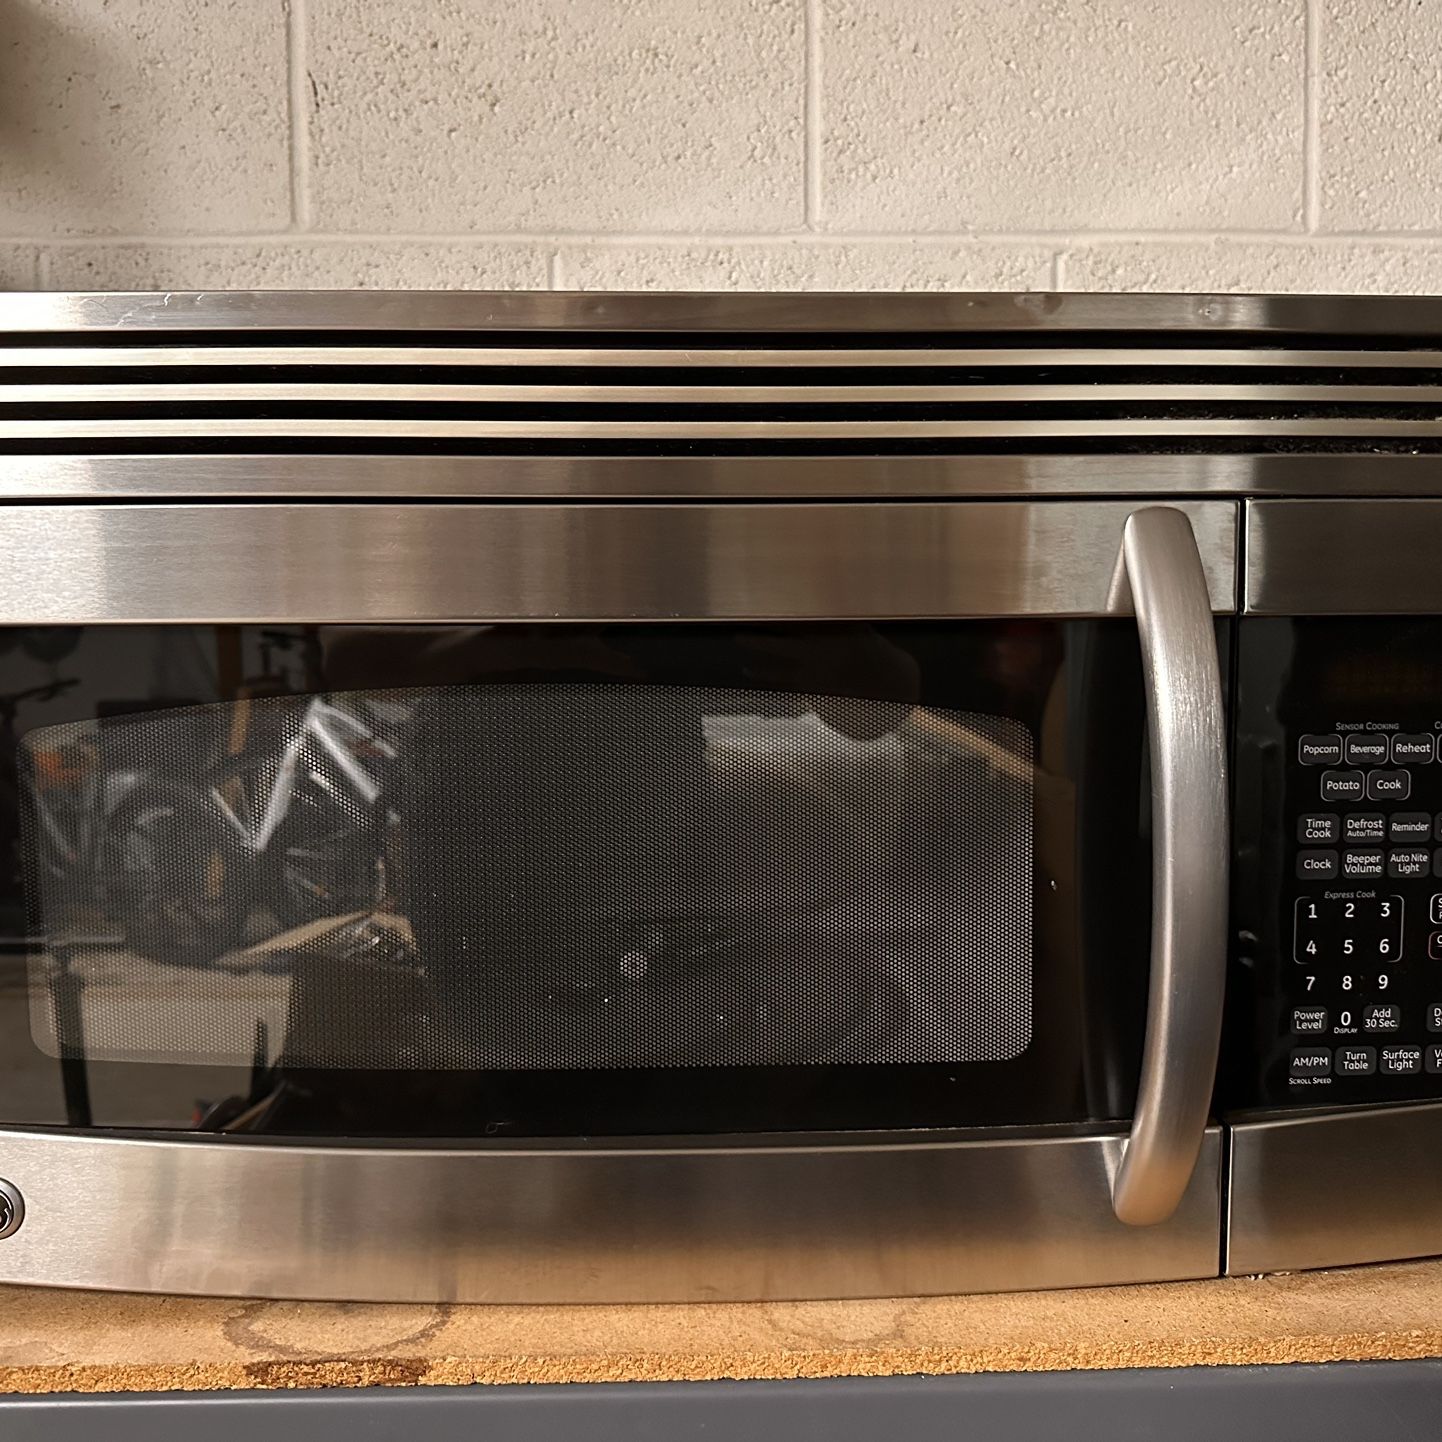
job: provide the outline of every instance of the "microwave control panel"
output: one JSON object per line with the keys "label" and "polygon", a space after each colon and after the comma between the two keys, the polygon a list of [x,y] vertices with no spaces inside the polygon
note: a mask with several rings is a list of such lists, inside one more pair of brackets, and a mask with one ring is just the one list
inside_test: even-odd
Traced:
{"label": "microwave control panel", "polygon": [[1341,1081],[1350,1099],[1356,1092],[1349,1084],[1375,1078],[1442,1076],[1442,768],[1438,764],[1438,732],[1407,732],[1388,722],[1359,722],[1352,728],[1299,735],[1295,761],[1302,800],[1316,799],[1296,812],[1289,969],[1284,967],[1289,1045],[1286,1081],[1291,1092],[1331,1092]]}
{"label": "microwave control panel", "polygon": [[1250,1038],[1248,1055],[1234,1054],[1229,1101],[1234,1105],[1361,1105],[1442,1097],[1442,624],[1431,620],[1258,620],[1240,622],[1234,800],[1238,842],[1234,863],[1236,950],[1229,997],[1229,1035]]}

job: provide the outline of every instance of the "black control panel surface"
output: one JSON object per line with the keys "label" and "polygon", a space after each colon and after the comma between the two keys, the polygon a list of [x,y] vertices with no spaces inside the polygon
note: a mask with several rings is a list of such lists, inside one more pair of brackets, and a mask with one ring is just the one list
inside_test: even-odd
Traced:
{"label": "black control panel surface", "polygon": [[1280,620],[1248,618],[1239,623],[1236,700],[1234,917],[1237,927],[1229,1003],[1224,1102],[1231,1106],[1352,1104],[1442,1096],[1442,623],[1429,620]]}

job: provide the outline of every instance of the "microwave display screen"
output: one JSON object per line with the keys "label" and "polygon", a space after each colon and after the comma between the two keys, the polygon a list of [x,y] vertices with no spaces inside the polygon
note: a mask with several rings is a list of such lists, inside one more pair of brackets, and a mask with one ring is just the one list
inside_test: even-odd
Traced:
{"label": "microwave display screen", "polygon": [[1008,1061],[1024,1052],[1032,1036],[1033,755],[1029,728],[1009,717],[883,700],[708,686],[546,681],[304,693],[94,718],[30,730],[21,746],[26,899],[39,948],[30,955],[31,1037],[46,1055],[65,1055],[67,1017],[77,1021],[87,1057],[98,1061],[465,1071]]}

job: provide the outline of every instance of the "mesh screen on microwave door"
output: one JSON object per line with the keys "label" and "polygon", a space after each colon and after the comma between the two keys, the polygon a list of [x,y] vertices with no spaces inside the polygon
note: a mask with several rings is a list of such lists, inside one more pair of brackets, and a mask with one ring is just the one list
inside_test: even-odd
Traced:
{"label": "mesh screen on microwave door", "polygon": [[1012,1059],[1028,1046],[1032,1025],[1032,748],[1029,730],[1009,718],[877,701],[733,689],[587,683],[512,683],[278,697],[43,728],[24,738],[26,893],[38,946],[31,967],[32,1034],[46,1052],[106,1059],[377,1069],[562,1069],[846,1063],[956,1063]]}

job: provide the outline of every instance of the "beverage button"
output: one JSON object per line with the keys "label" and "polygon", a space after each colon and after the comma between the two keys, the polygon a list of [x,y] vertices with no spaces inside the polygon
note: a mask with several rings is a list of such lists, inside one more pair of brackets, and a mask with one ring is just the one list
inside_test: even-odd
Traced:
{"label": "beverage button", "polygon": [[1347,735],[1344,744],[1344,760],[1349,765],[1365,764],[1370,765],[1385,764],[1389,756],[1389,739],[1386,734],[1370,733]]}
{"label": "beverage button", "polygon": [[[1335,844],[1340,838],[1340,824],[1338,815],[1334,813],[1305,813],[1299,818],[1297,828],[1297,839],[1299,843],[1313,846]],[[1423,815],[1428,830],[1424,835],[1424,840],[1430,836],[1431,815]]]}
{"label": "beverage button", "polygon": [[1431,855],[1428,850],[1393,850],[1388,853],[1388,876],[1397,879],[1405,879],[1425,877],[1430,873]]}
{"label": "beverage button", "polygon": [[1399,765],[1432,763],[1434,756],[1434,736],[1426,733],[1395,733],[1391,739],[1391,759],[1394,764]]}
{"label": "beverage button", "polygon": [[1410,795],[1410,773],[1403,770],[1377,770],[1366,774],[1366,796],[1372,800],[1406,800]]}
{"label": "beverage button", "polygon": [[1345,852],[1342,859],[1342,875],[1347,878],[1358,879],[1382,877],[1384,869],[1383,852],[1379,850],[1365,850]]}
{"label": "beverage button", "polygon": [[1296,874],[1300,880],[1326,880],[1335,879],[1338,874],[1339,859],[1338,852],[1334,850],[1305,850],[1298,853],[1296,864]]}
{"label": "beverage button", "polygon": [[1427,1031],[1435,1033],[1442,1033],[1442,1003],[1430,1003],[1426,1009],[1426,1017]]}
{"label": "beverage button", "polygon": [[1383,1046],[1379,1052],[1380,1072],[1387,1075],[1416,1075],[1422,1070],[1422,1047],[1414,1045],[1402,1044],[1391,1046]]}
{"label": "beverage button", "polygon": [[1322,774],[1320,789],[1321,800],[1332,802],[1340,802],[1360,800],[1364,798],[1365,792],[1363,773],[1359,771],[1327,771]]}
{"label": "beverage button", "polygon": [[1349,845],[1358,844],[1380,844],[1386,839],[1387,819],[1383,813],[1357,813],[1347,814],[1343,819],[1343,842]]}
{"label": "beverage button", "polygon": [[1342,759],[1342,742],[1338,735],[1304,735],[1300,738],[1298,752],[1300,762],[1305,765],[1338,765]]}
{"label": "beverage button", "polygon": [[[1295,1048],[1291,1053],[1289,1071],[1290,1077],[1326,1077],[1331,1071],[1331,1051],[1324,1047]],[[1442,1046],[1434,1049],[1442,1054]]]}
{"label": "beverage button", "polygon": [[1368,1004],[1363,1009],[1363,1031],[1375,1033],[1388,1033],[1400,1030],[1401,1024],[1401,1006],[1394,1003]]}
{"label": "beverage button", "polygon": [[1376,1070],[1376,1048],[1369,1046],[1343,1046],[1336,1049],[1334,1056],[1334,1072],[1340,1076],[1352,1076],[1373,1075]]}
{"label": "beverage button", "polygon": [[1399,812],[1391,815],[1388,824],[1388,839],[1395,843],[1406,843],[1416,845],[1428,845],[1431,836],[1433,824],[1432,814],[1423,812]]}
{"label": "beverage button", "polygon": [[1326,1031],[1328,1023],[1328,1010],[1323,1007],[1299,1007],[1292,1010],[1291,1030],[1297,1034],[1320,1034]]}

